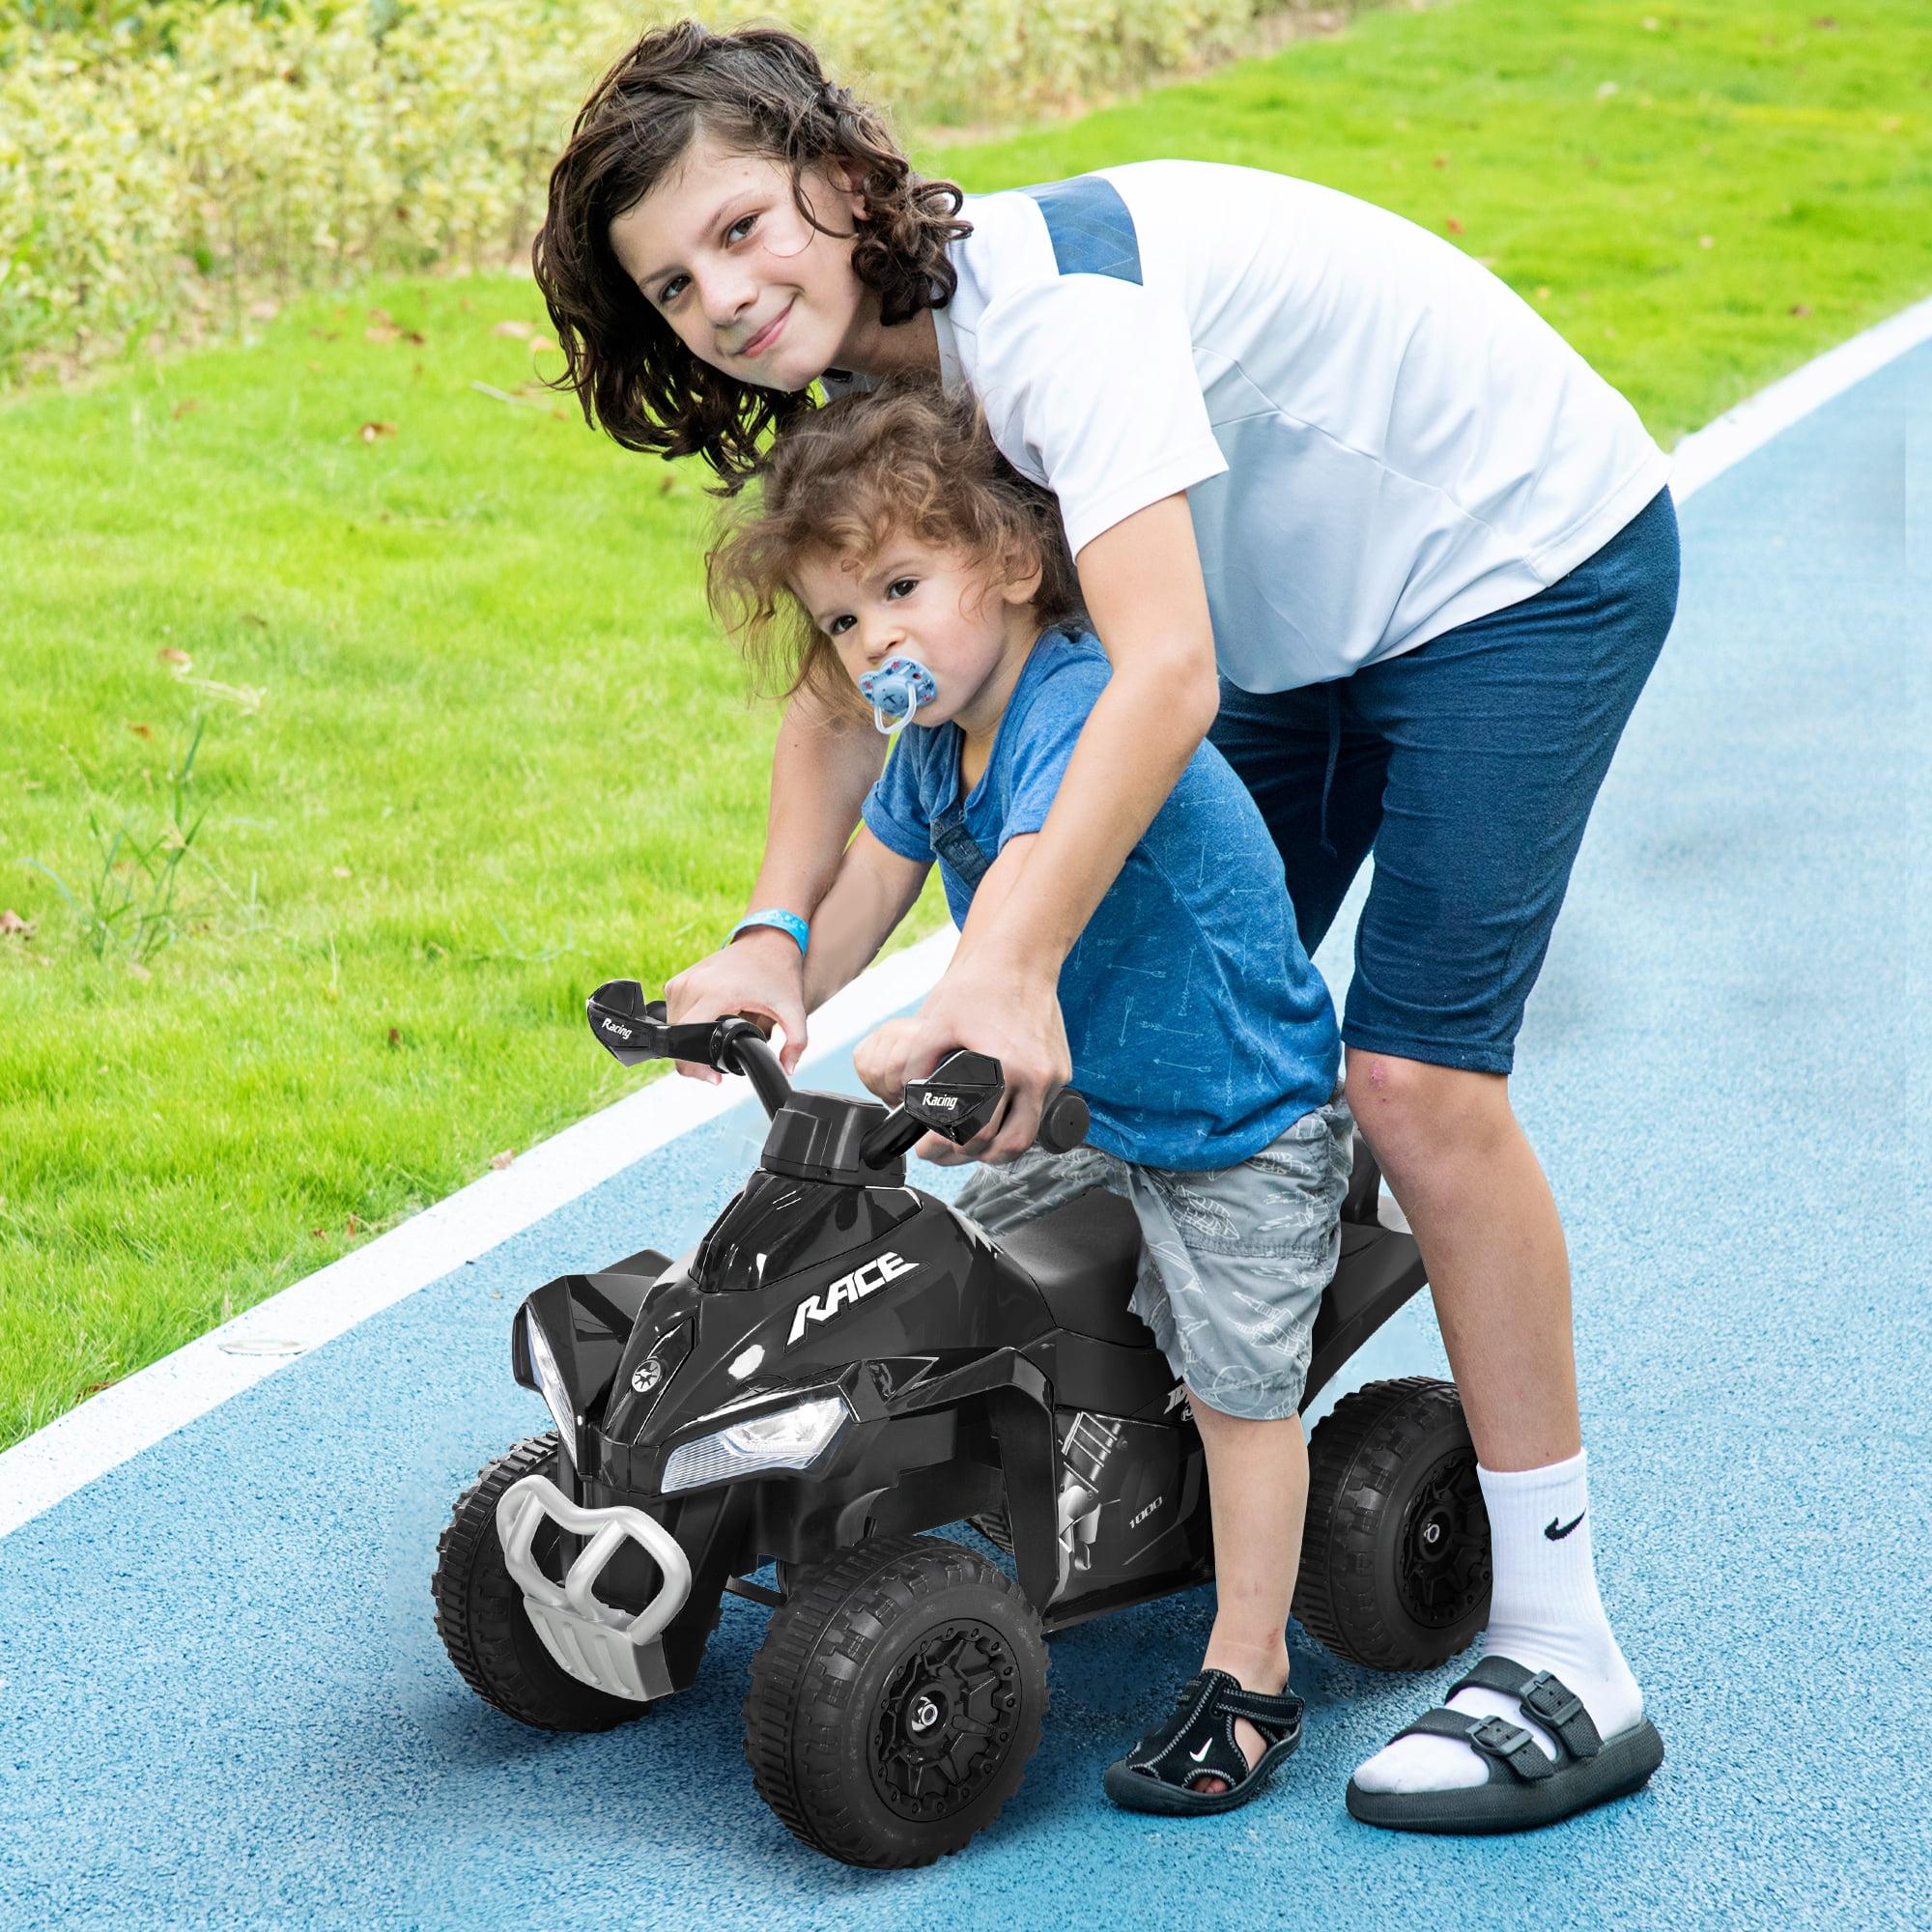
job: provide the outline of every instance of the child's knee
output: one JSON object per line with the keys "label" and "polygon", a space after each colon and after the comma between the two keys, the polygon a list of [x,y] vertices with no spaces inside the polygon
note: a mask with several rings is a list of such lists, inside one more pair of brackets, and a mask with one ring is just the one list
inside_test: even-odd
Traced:
{"label": "child's knee", "polygon": [[[1192,1379],[1185,1380],[1190,1412],[1204,1438],[1224,1439],[1236,1448],[1245,1440],[1257,1439],[1263,1432],[1274,1432],[1264,1438],[1278,1450],[1305,1441],[1294,1394],[1285,1397],[1276,1390],[1244,1390],[1236,1400],[1239,1407],[1223,1407],[1196,1388]],[[1231,1400],[1225,1393],[1220,1400]]]}

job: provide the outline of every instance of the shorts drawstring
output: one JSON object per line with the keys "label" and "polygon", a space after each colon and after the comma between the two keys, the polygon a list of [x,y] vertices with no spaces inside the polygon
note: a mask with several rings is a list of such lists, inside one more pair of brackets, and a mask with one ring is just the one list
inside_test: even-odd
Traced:
{"label": "shorts drawstring", "polygon": [[1329,798],[1338,763],[1342,733],[1340,680],[1330,680],[1326,686],[1328,740],[1325,770],[1320,803],[1319,838],[1320,850],[1330,856],[1336,856],[1336,849],[1328,838],[1327,827]]}

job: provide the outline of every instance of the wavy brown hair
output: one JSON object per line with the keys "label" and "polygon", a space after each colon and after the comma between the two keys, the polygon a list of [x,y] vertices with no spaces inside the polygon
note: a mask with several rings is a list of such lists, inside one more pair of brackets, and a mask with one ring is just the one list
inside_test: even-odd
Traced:
{"label": "wavy brown hair", "polygon": [[804,690],[834,720],[867,715],[833,642],[818,629],[792,587],[801,562],[825,555],[866,566],[898,535],[961,554],[994,584],[1040,570],[1031,609],[1040,629],[1084,616],[1080,588],[1056,496],[1016,472],[1000,452],[970,391],[948,394],[928,373],[894,376],[873,392],[847,396],[824,406],[778,440],[758,469],[758,493],[723,518],[718,540],[706,556],[707,588],[713,610],[742,649],[761,690],[785,699]]}
{"label": "wavy brown hair", "polygon": [[752,28],[720,36],[688,19],[644,35],[601,79],[577,116],[571,139],[552,172],[546,217],[532,244],[532,265],[567,365],[551,386],[575,390],[587,420],[630,449],[704,457],[730,495],[751,475],[765,431],[783,427],[813,408],[810,395],[747,384],[694,356],[622,270],[609,241],[610,224],[673,171],[694,140],[706,133],[730,151],[788,165],[797,210],[820,234],[835,235],[813,216],[801,179],[814,165],[849,180],[864,195],[867,213],[857,225],[851,265],[861,283],[880,294],[882,325],[893,326],[950,301],[957,283],[946,247],[972,228],[956,216],[964,197],[955,184],[915,175],[877,110],[827,80],[810,44],[782,28]]}

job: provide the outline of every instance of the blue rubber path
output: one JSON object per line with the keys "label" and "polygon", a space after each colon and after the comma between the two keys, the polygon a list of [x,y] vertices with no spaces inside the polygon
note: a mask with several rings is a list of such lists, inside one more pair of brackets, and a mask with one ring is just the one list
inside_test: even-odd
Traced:
{"label": "blue rubber path", "polygon": [[[482,1462],[545,1418],[506,1375],[506,1321],[522,1292],[554,1273],[693,1236],[752,1156],[743,1120],[715,1123],[247,1392],[0,1543],[0,1925],[157,1927],[1269,1927],[1921,1928],[1932,1922],[1927,1670],[1928,986],[1932,910],[1923,863],[1932,793],[1932,346],[1890,364],[1712,484],[1687,505],[1683,614],[1605,791],[1524,1037],[1516,1091],[1567,1216],[1603,1590],[1670,1753],[1647,1793],[1531,1837],[1463,1841],[1387,1835],[1352,1824],[1340,1804],[1348,1772],[1449,1681],[1386,1679],[1335,1662],[1293,1629],[1294,1684],[1311,1701],[1308,1742],[1264,1803],[1214,1821],[1149,1821],[1109,1807],[1098,1776],[1197,1660],[1210,1611],[1206,1592],[1088,1625],[1056,1640],[1046,1740],[1003,1820],[963,1855],[912,1875],[854,1873],[801,1850],[760,1805],[740,1754],[739,1701],[765,1612],[731,1598],[696,1686],[627,1730],[581,1741],[532,1734],[480,1704],[448,1667],[432,1630],[426,1574],[450,1500]],[[1421,1317],[1382,1373],[1439,1360]]]}

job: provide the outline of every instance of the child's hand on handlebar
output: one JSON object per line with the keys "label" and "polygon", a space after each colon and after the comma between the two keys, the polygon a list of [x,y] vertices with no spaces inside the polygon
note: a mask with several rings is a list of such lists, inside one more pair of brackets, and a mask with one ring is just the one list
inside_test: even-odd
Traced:
{"label": "child's hand on handlebar", "polygon": [[963,1149],[931,1134],[914,1151],[941,1165],[979,1159],[1004,1166],[1034,1146],[1046,1096],[1071,1078],[1071,1059],[1058,1002],[1050,981],[1040,997],[1026,997],[1010,969],[957,957],[913,1019],[892,1021],[860,1045],[860,1079],[880,1098],[896,1105],[908,1077],[923,1076],[958,1046],[988,1054],[1001,1061],[1008,1094],[988,1125]]}
{"label": "child's hand on handlebar", "polygon": [[904,1045],[917,1028],[914,1020],[902,1018],[888,1021],[858,1043],[854,1050],[854,1067],[860,1082],[877,1098],[889,1106],[900,1105],[909,1070],[904,1060]]}
{"label": "child's hand on handlebar", "polygon": [[[861,1083],[876,1097],[891,1107],[902,1103],[907,1078],[929,1069],[910,1066],[905,1051],[919,1031],[916,1020],[901,1018],[889,1021],[860,1042],[854,1050],[854,1066]],[[910,1150],[917,1157],[944,1166],[968,1164],[978,1157],[936,1132],[928,1132]]]}
{"label": "child's hand on handlebar", "polygon": [[[804,1004],[803,958],[796,943],[786,932],[771,927],[751,927],[724,946],[666,981],[665,996],[668,1018],[673,1024],[703,1021],[740,1012],[770,1031],[775,1025],[785,1037],[780,1057],[786,1074],[793,1073],[809,1040]],[[723,1076],[705,1065],[677,1061],[677,1073],[716,1085]]]}

